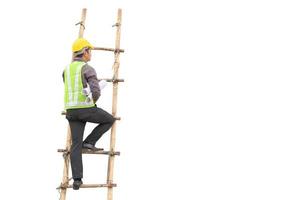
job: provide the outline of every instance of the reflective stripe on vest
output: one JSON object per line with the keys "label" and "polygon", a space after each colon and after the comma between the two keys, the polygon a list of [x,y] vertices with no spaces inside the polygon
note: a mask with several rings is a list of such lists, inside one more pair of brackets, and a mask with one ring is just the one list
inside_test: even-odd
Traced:
{"label": "reflective stripe on vest", "polygon": [[96,105],[92,102],[94,101],[89,101],[85,94],[83,94],[83,88],[81,70],[82,72],[82,67],[86,64],[83,62],[75,61],[70,64],[70,65],[66,67],[64,74],[65,82],[65,109],[66,109],[86,108],[95,106]]}

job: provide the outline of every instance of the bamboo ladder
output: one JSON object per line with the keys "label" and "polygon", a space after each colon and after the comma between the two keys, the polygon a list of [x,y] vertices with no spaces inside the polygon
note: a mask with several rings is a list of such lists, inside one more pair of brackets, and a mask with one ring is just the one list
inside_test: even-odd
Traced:
{"label": "bamboo ladder", "polygon": [[[110,48],[96,47],[92,50],[98,50],[109,51],[114,52],[113,77],[112,79],[107,78],[103,79],[113,84],[112,110],[112,115],[117,121],[121,118],[116,116],[117,112],[117,104],[118,86],[118,82],[124,82],[124,80],[118,78],[119,74],[119,70],[120,62],[119,58],[120,54],[124,52],[124,50],[120,48],[121,23],[122,17],[122,10],[118,8],[117,22],[112,26],[116,26],[116,31],[115,48]],[[108,200],[113,200],[113,187],[117,186],[113,181],[113,175],[114,161],[115,155],[120,155],[120,152],[115,151],[116,129],[116,123],[114,123],[111,129],[110,142],[110,147],[109,151],[82,151],[83,154],[100,154],[109,155],[108,160],[107,179],[106,184],[84,184],[79,187],[82,188],[97,188],[106,187],[108,188],[107,197]],[[60,189],[60,200],[66,200],[66,193],[68,188],[72,188],[72,185],[68,182],[73,178],[69,178],[70,156],[71,142],[71,130],[69,125],[68,127],[67,134],[66,149],[58,149],[58,153],[59,152],[63,153],[64,162],[63,177],[61,185],[56,189]],[[87,9],[84,8],[82,11],[81,20],[78,24],[80,25],[79,32],[79,38],[83,37],[85,26],[86,15]],[[65,112],[61,113],[65,115]]]}

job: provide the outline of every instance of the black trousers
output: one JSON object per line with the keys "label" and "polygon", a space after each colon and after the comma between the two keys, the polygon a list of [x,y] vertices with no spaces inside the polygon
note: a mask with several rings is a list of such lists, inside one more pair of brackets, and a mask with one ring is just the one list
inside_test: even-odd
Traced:
{"label": "black trousers", "polygon": [[[112,115],[100,108],[96,107],[92,107],[92,108],[70,109],[67,110],[66,117],[68,119],[71,130],[72,139],[72,143],[70,155],[71,164],[72,172],[73,179],[78,178],[83,178],[82,150],[82,143],[88,143],[94,145],[101,137],[104,133],[110,129],[113,124],[115,120]],[[93,130],[86,138],[83,142],[84,129],[87,121],[90,122],[99,124]]]}

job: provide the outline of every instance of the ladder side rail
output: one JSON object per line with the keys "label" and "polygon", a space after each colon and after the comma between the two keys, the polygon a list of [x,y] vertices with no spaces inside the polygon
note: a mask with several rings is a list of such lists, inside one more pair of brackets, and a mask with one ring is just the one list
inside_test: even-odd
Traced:
{"label": "ladder side rail", "polygon": [[[122,10],[118,8],[117,22],[115,26],[116,26],[116,34],[115,45],[115,49],[120,49],[120,44],[121,28],[122,14]],[[115,117],[117,113],[117,104],[118,86],[118,82],[113,82],[113,88],[112,109],[112,115]],[[107,184],[112,184],[113,182],[113,174],[114,160],[114,156],[109,156],[108,163],[107,180]],[[120,65],[119,61],[120,51],[115,51],[115,61],[113,65],[113,70],[114,72],[113,79],[118,79],[119,65]],[[116,129],[116,121],[111,128],[110,145],[110,152],[114,152],[115,147]],[[109,186],[107,194],[107,198],[108,200],[112,200],[113,198],[113,188]]]}
{"label": "ladder side rail", "polygon": [[[64,185],[64,186],[69,184],[69,170],[70,160],[70,156],[69,154],[65,154],[64,159],[64,163],[63,178],[62,185]],[[81,19],[79,31],[78,38],[83,37],[84,32],[86,15],[87,9],[85,8],[83,9],[82,10]],[[69,124],[68,125],[67,138],[66,147],[67,151],[69,151],[70,153],[71,143],[71,130]],[[66,196],[67,188],[62,188],[60,194],[60,200],[65,200],[66,198]]]}

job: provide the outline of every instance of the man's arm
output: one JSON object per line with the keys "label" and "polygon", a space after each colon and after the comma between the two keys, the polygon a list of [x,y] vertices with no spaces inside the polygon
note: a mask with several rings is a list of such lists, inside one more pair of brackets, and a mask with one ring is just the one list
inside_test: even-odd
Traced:
{"label": "man's arm", "polygon": [[99,83],[97,77],[96,70],[87,64],[83,67],[82,71],[83,73],[83,77],[86,81],[89,86],[92,93],[92,95],[94,103],[98,100],[101,94]]}

